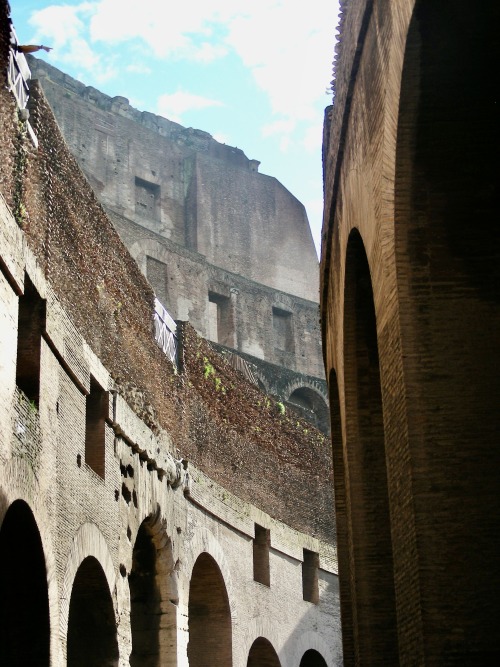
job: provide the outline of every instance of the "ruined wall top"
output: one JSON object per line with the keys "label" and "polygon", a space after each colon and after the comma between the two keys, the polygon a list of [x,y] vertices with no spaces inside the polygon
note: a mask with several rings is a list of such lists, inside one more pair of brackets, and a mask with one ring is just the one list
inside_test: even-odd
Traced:
{"label": "ruined wall top", "polygon": [[218,142],[202,130],[187,128],[151,113],[137,111],[122,97],[111,98],[77,81],[40,60],[29,58],[33,77],[39,80],[69,147],[104,206],[137,225],[151,229],[161,237],[201,255],[212,265],[270,287],[318,303],[318,260],[304,207],[276,178],[257,172],[258,161],[247,158],[241,150]]}
{"label": "ruined wall top", "polygon": [[[331,461],[326,437],[297,416],[284,414],[253,385],[249,383],[188,326],[183,327],[184,352],[181,372],[176,371],[156,344],[153,334],[154,293],[122,242],[64,141],[41,87],[34,84],[31,88],[30,121],[38,138],[38,149],[34,148],[18,115],[14,98],[4,85],[0,89],[0,190],[22,233],[23,241],[18,253],[26,246],[36,260],[31,278],[42,275],[83,339],[108,370],[115,386],[127,400],[131,391],[140,394],[149,427],[175,433],[175,446],[181,455],[191,460],[222,485],[297,529],[333,540]],[[8,53],[8,25],[3,14],[0,26],[0,70],[4,72]],[[2,266],[3,273],[8,276],[9,270]]]}
{"label": "ruined wall top", "polygon": [[128,99],[123,96],[109,96],[92,86],[88,86],[44,61],[28,55],[27,59],[32,69],[33,77],[41,79],[48,77],[52,82],[65,88],[101,110],[114,113],[140,124],[164,137],[173,141],[188,142],[196,151],[210,153],[230,160],[242,167],[252,171],[256,171],[256,160],[249,160],[241,149],[217,142],[209,133],[199,129],[187,128],[166,118],[147,111],[141,111],[131,106]]}

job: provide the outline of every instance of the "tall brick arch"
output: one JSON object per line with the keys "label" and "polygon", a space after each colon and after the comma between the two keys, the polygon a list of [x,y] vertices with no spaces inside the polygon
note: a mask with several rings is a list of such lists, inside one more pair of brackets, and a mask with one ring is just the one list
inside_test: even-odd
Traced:
{"label": "tall brick arch", "polygon": [[232,622],[227,591],[222,574],[214,558],[206,552],[202,552],[198,557],[194,565],[191,576],[189,593],[188,616],[189,639],[187,649],[189,664],[193,667],[202,667],[207,664],[216,664],[222,667],[232,667]]}
{"label": "tall brick arch", "polygon": [[[87,559],[93,559],[102,571],[103,578],[106,583],[108,593],[111,599],[115,601],[116,581],[116,574],[110,552],[104,537],[95,524],[88,522],[82,525],[73,539],[67,559],[61,590],[60,615],[60,626],[61,636],[67,638],[69,627],[70,603],[74,585],[80,567]],[[114,611],[115,621],[116,625],[116,611]]]}
{"label": "tall brick arch", "polygon": [[270,641],[263,637],[258,637],[253,643],[250,649],[247,662],[247,667],[281,667],[281,664],[274,648]]}
{"label": "tall brick arch", "polygon": [[322,667],[323,663],[328,667],[337,667],[338,664],[341,664],[341,656],[336,656],[332,655],[331,649],[317,632],[311,631],[307,631],[300,634],[291,644],[291,651],[287,650],[286,655],[283,659],[283,664],[292,665],[295,667],[300,667],[305,655],[309,652],[314,652],[323,662],[318,664]]}
{"label": "tall brick arch", "polygon": [[[32,516],[33,529],[39,536],[44,563],[48,600],[50,655],[56,660],[59,656],[59,641],[58,632],[60,613],[59,601],[60,597],[60,591],[56,574],[56,564],[54,556],[53,537],[49,528],[50,522],[45,502],[35,502],[39,488],[27,488],[32,478],[29,471],[29,467],[23,459],[19,459],[11,471],[11,487],[0,488],[0,532],[8,510],[16,503],[26,506],[28,515]],[[9,551],[14,555],[10,546]]]}
{"label": "tall brick arch", "polygon": [[145,518],[141,524],[134,541],[131,570],[128,575],[128,580],[130,589],[132,650],[130,658],[130,665],[140,667],[145,664],[160,664],[175,667],[177,663],[177,638],[176,634],[178,597],[177,580],[171,540],[167,532],[167,525],[158,511]]}
{"label": "tall brick arch", "polygon": [[[498,485],[499,379],[498,372],[499,287],[498,182],[498,99],[486,72],[499,60],[498,5],[489,1],[471,9],[467,2],[433,3],[428,0],[385,3],[354,0],[343,5],[334,105],[329,114],[325,146],[325,209],[322,257],[322,301],[323,345],[327,374],[338,387],[342,440],[334,442],[334,458],[342,606],[344,621],[344,664],[362,663],[370,655],[370,664],[486,664],[499,658],[500,635],[492,620],[498,616],[498,573],[494,555],[499,546],[493,518],[498,516]],[[370,334],[354,335],[362,309],[348,305],[352,284],[363,290],[363,276],[351,278],[353,229],[362,239],[372,291],[374,319]],[[378,363],[369,348],[361,354],[363,337],[376,343]],[[364,369],[367,389],[364,398],[358,392]],[[379,460],[366,459],[352,460],[364,451]],[[387,572],[376,572],[378,560],[386,563]]]}
{"label": "tall brick arch", "polygon": [[[183,599],[183,608],[187,611],[189,635],[187,653],[190,665],[201,667],[207,659],[207,642],[211,642],[212,660],[221,667],[231,667],[233,659],[233,649],[232,634],[236,619],[232,578],[229,566],[220,543],[209,530],[201,528],[194,535],[189,549],[185,553],[185,561],[181,567],[184,586],[187,590],[188,600]],[[207,617],[203,620],[203,615],[199,613],[206,606]]]}
{"label": "tall brick arch", "polygon": [[261,615],[247,623],[243,629],[243,636],[241,656],[241,660],[247,660],[257,639],[263,639],[271,645],[276,654],[281,665],[287,664],[283,657],[283,651],[282,640],[277,629],[275,619],[267,616]]}
{"label": "tall brick arch", "polygon": [[302,378],[292,381],[286,385],[282,394],[287,397],[287,401],[291,406],[296,405],[299,410],[303,409],[307,412],[313,412],[316,418],[318,428],[324,431],[325,427],[328,423],[328,398],[321,383],[313,380],[308,380]]}
{"label": "tall brick arch", "polygon": [[2,518],[0,529],[0,654],[4,663],[14,667],[21,667],[27,664],[36,664],[42,667],[48,667],[50,663],[50,629],[49,594],[47,582],[45,558],[40,534],[33,514],[29,506],[22,500],[16,499],[8,508]]}

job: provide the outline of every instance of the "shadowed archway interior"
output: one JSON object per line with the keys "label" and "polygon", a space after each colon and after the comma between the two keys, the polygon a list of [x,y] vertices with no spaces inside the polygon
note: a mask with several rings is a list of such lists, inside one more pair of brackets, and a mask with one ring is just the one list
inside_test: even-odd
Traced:
{"label": "shadowed archway interior", "polygon": [[67,656],[67,667],[118,667],[118,649],[116,631],[116,621],[111,597],[104,572],[99,562],[93,557],[87,557],[82,562],[76,574],[71,594],[68,625]]}
{"label": "shadowed archway interior", "polygon": [[217,667],[232,667],[232,633],[229,603],[226,587],[220,570],[214,559],[208,553],[202,553],[198,558],[194,566],[190,585],[189,600],[189,630],[188,657],[190,667],[206,667],[206,665],[217,665]]}
{"label": "shadowed archway interior", "polygon": [[247,667],[281,667],[281,664],[275,650],[270,642],[261,636],[254,641],[250,650],[247,663]]}
{"label": "shadowed archway interior", "polygon": [[47,578],[45,561],[41,539],[33,514],[25,501],[17,500],[9,508],[0,529],[0,664],[10,667],[48,667],[50,650],[50,628]]}
{"label": "shadowed archway interior", "polygon": [[310,649],[304,653],[300,663],[300,667],[328,667],[326,662],[319,652],[315,651],[314,649]]}

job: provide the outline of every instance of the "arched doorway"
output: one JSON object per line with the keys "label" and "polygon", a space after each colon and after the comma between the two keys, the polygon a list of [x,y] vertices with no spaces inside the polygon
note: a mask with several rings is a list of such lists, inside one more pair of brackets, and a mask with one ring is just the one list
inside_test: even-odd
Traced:
{"label": "arched doorway", "polygon": [[377,326],[370,269],[360,233],[354,228],[350,235],[347,247],[344,304],[344,369],[346,420],[346,451],[349,485],[349,577],[353,607],[353,630],[357,638],[356,647],[359,652],[356,662],[369,663],[373,655],[383,656],[388,664],[397,664],[398,658],[392,549],[385,444],[379,362]]}
{"label": "arched doorway", "polygon": [[[414,626],[414,609],[420,609],[425,654],[428,662],[445,662],[444,657],[457,656],[457,664],[494,664],[500,653],[500,637],[496,620],[500,614],[497,521],[500,510],[500,464],[498,453],[500,374],[500,347],[497,340],[500,327],[500,235],[498,231],[498,142],[499,110],[497,90],[490,83],[491,64],[499,60],[498,22],[500,18],[498,2],[469,3],[463,0],[450,3],[416,2],[408,33],[403,67],[399,109],[395,183],[395,226],[399,300],[409,448],[408,458],[412,463],[412,504],[418,553],[398,578],[413,582],[412,601],[406,591],[407,627]],[[456,582],[462,582],[456,595]]]}
{"label": "arched doorway", "polygon": [[118,663],[118,649],[115,617],[112,600],[104,572],[99,562],[94,557],[90,556],[83,560],[77,571],[73,585],[70,601],[68,625],[67,652],[67,667],[116,667]]}
{"label": "arched doorway", "polygon": [[134,544],[132,569],[129,575],[131,606],[132,651],[130,658],[130,667],[174,667],[177,663],[176,651],[177,611],[178,596],[175,580],[171,541],[167,538],[164,528],[152,517],[148,517],[141,525]]}
{"label": "arched doorway", "polygon": [[288,401],[300,414],[313,423],[320,430],[327,434],[329,430],[328,407],[322,396],[317,391],[305,386],[295,389],[290,395]]}
{"label": "arched doorway", "polygon": [[314,649],[310,649],[304,653],[300,663],[300,667],[328,667],[326,662],[319,652],[315,651]]}
{"label": "arched doorway", "polygon": [[271,643],[265,637],[258,637],[253,643],[250,650],[247,663],[247,667],[281,667],[281,666],[278,656]]}
{"label": "arched doorway", "polygon": [[232,667],[232,636],[231,619],[228,596],[224,580],[221,572],[215,560],[207,553],[202,553],[197,559],[193,569],[190,585],[189,600],[189,630],[188,657],[190,667],[206,667],[206,665],[217,665],[217,667]]}
{"label": "arched doorway", "polygon": [[9,507],[0,529],[0,664],[12,667],[48,667],[50,657],[50,628],[47,577],[45,561],[41,539],[34,517],[28,505],[23,501],[17,500]]}

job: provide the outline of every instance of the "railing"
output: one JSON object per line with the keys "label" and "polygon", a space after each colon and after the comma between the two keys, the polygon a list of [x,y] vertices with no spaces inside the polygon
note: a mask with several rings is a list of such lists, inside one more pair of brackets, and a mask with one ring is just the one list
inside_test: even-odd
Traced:
{"label": "railing", "polygon": [[8,72],[8,87],[14,96],[16,100],[18,107],[24,114],[23,120],[26,122],[27,129],[33,143],[37,148],[38,144],[36,136],[28,121],[28,112],[26,108],[29,100],[29,89],[28,82],[31,78],[31,72],[24,54],[17,51],[18,43],[17,36],[13,27],[11,27]]}
{"label": "railing", "polygon": [[178,349],[177,332],[177,325],[173,319],[158,299],[155,299],[155,309],[154,322],[155,338],[156,342],[173,364],[177,367],[177,353]]}

